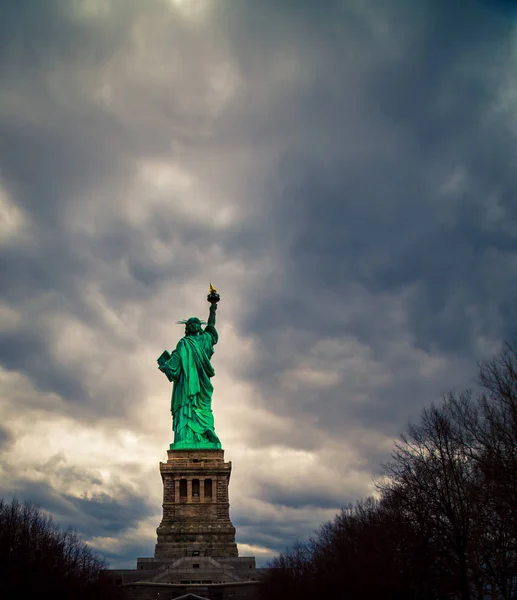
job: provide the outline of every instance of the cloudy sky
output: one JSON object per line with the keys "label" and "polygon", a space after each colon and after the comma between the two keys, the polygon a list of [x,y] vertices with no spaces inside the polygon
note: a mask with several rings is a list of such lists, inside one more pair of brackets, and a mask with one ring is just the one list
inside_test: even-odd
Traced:
{"label": "cloudy sky", "polygon": [[161,482],[158,468],[171,441],[170,386],[155,364],[163,349],[173,349],[184,330],[174,322],[195,314],[206,319],[208,282],[220,290],[213,404],[217,430],[233,469],[229,498],[241,555],[255,555],[262,563],[298,538],[304,538],[342,506],[372,493],[372,476],[389,454],[393,439],[432,400],[475,383],[476,363],[517,337],[517,27],[511,1],[454,0],[3,0],[0,10],[0,232],[2,283],[1,318],[0,496],[35,500],[64,526],[73,525],[117,567],[134,568],[136,556],[152,556],[161,514]]}

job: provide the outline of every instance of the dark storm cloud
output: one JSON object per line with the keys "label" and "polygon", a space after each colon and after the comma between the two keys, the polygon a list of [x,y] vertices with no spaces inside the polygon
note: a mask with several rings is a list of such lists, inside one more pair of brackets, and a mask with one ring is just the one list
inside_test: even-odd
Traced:
{"label": "dark storm cloud", "polygon": [[7,429],[5,427],[1,426],[0,427],[0,450],[5,449],[13,442],[14,438],[13,434]]}
{"label": "dark storm cloud", "polygon": [[[497,90],[490,69],[509,54],[509,27],[483,22],[483,14],[450,9],[450,3],[434,3],[416,46],[388,61],[380,56],[375,67],[365,74],[364,113],[346,115],[339,102],[346,97],[348,85],[345,76],[339,77],[338,61],[347,54],[347,45],[335,35],[327,44],[334,49],[334,63],[321,66],[327,76],[323,87],[311,86],[295,106],[293,119],[308,132],[326,131],[325,155],[319,148],[290,148],[279,167],[270,225],[289,240],[284,257],[280,291],[276,286],[264,286],[264,310],[251,315],[249,323],[272,329],[281,324],[320,330],[326,305],[311,300],[321,292],[325,301],[342,304],[344,314],[351,281],[377,293],[396,291],[413,283],[419,289],[410,312],[412,329],[421,347],[457,351],[470,348],[477,326],[491,333],[501,333],[501,323],[484,323],[484,315],[494,303],[503,313],[515,291],[515,280],[508,281],[503,268],[490,281],[489,272],[517,250],[516,225],[517,208],[512,199],[517,179],[510,156],[515,143],[505,115],[490,115]],[[359,115],[374,121],[380,130],[361,165],[353,154],[347,130],[351,120]],[[331,322],[337,335],[351,330],[362,338],[375,338],[377,329],[364,327],[365,323],[348,323],[342,318]],[[441,189],[457,167],[465,170],[466,183],[444,198]],[[496,196],[504,218],[489,222],[489,201]],[[311,48],[332,31],[330,22],[337,17],[329,11],[326,30],[315,30]],[[393,133],[393,147],[386,146],[385,133]],[[411,27],[410,10],[407,21],[399,25],[404,29]],[[470,317],[466,308],[478,309]],[[503,286],[495,291],[495,281]]]}
{"label": "dark storm cloud", "polygon": [[[407,293],[402,310],[408,314],[406,327],[417,349],[461,362],[456,376],[423,381],[418,369],[412,374],[394,359],[391,366],[397,381],[382,388],[382,401],[359,407],[355,416],[363,421],[391,419],[401,426],[404,408],[416,401],[419,405],[447,390],[438,386],[471,385],[472,371],[465,364],[478,358],[477,339],[500,340],[517,336],[515,259],[517,253],[517,173],[513,159],[515,140],[511,114],[499,107],[504,85],[501,76],[511,77],[513,23],[473,2],[397,2],[397,6],[384,4],[367,17],[344,10],[345,3],[327,4],[324,9],[298,3],[296,12],[276,11],[274,21],[265,2],[242,11],[233,26],[246,41],[237,55],[245,72],[254,71],[257,95],[268,77],[258,64],[257,54],[271,65],[287,49],[310,71],[311,76],[285,85],[261,113],[245,112],[238,125],[257,135],[258,143],[268,137],[282,148],[274,174],[260,192],[270,200],[256,223],[264,247],[275,246],[275,275],[258,284],[242,320],[243,329],[257,339],[261,358],[253,365],[253,382],[270,387],[265,396],[275,402],[280,394],[284,396],[284,413],[303,407],[326,414],[325,425],[342,422],[337,417],[347,400],[340,391],[301,391],[285,406],[285,392],[278,392],[277,381],[299,356],[298,348],[308,349],[324,336],[352,336],[367,345],[375,357],[390,359],[386,341],[402,330],[384,311],[383,297]],[[386,22],[390,33],[383,38],[375,33],[375,21]],[[362,295],[363,311],[353,305]],[[261,42],[267,23],[267,47]]]}
{"label": "dark storm cloud", "polygon": [[[366,17],[340,3],[330,3],[322,10],[309,3],[277,5],[248,3],[224,15],[236,57],[253,86],[268,85],[266,65],[288,48],[304,60],[308,76],[287,82],[255,116],[239,105],[212,144],[244,125],[243,136],[272,142],[280,160],[262,185],[270,198],[261,216],[227,237],[227,248],[246,254],[246,248],[259,249],[274,243],[277,272],[257,294],[244,324],[249,334],[259,329],[270,360],[259,365],[258,378],[287,367],[290,359],[271,353],[273,329],[292,326],[307,332],[309,341],[319,338],[323,315],[330,315],[334,335],[347,332],[375,347],[381,330],[368,312],[351,320],[346,311],[353,282],[374,294],[397,292],[411,284],[416,290],[408,307],[411,331],[422,349],[458,353],[469,351],[477,334],[512,337],[515,332],[515,279],[507,277],[503,264],[515,253],[515,172],[507,158],[512,142],[504,115],[489,115],[496,92],[490,69],[508,56],[509,24],[464,3],[401,3],[394,18],[385,7],[374,19],[398,20],[398,39],[407,36],[408,43],[390,54],[382,46]],[[121,134],[112,118],[87,103],[84,118],[78,122],[76,109],[55,111],[55,99],[42,87],[43,104],[51,107],[51,120],[41,127],[6,118],[1,123],[0,165],[9,190],[39,226],[34,248],[9,250],[4,257],[8,297],[15,302],[51,289],[60,304],[65,295],[72,305],[69,312],[81,311],[81,282],[93,276],[92,252],[108,260],[126,258],[134,284],[105,284],[110,298],[139,297],[138,283],[147,289],[171,276],[184,277],[186,261],[178,261],[176,268],[162,268],[146,258],[144,237],[115,221],[94,243],[68,235],[59,211],[64,202],[73,202],[74,193],[103,178],[128,175],[121,149]],[[4,9],[11,36],[3,36],[7,59],[40,73],[54,60],[68,70],[77,64],[98,67],[120,41],[122,27],[98,30],[71,19],[63,3],[49,3],[44,15],[29,9],[28,3],[7,3]],[[44,340],[29,340],[56,375],[34,376],[37,385],[71,397],[85,398],[76,373],[59,374],[60,366],[44,355]],[[182,224],[182,237],[200,248],[211,246],[206,228],[188,229]],[[439,190],[461,167],[466,182],[443,199]],[[347,60],[362,51],[368,60],[357,82]],[[503,218],[487,224],[487,198],[496,196]],[[160,237],[172,234],[159,213],[146,233]],[[20,351],[6,358],[6,366],[31,372],[17,356],[28,358],[22,341]],[[264,45],[262,22],[270,40]]]}
{"label": "dark storm cloud", "polygon": [[[22,209],[30,233],[3,246],[0,256],[5,301],[25,314],[17,328],[12,327],[0,338],[0,360],[4,368],[25,374],[37,389],[54,393],[73,403],[95,407],[94,419],[111,412],[121,414],[130,406],[129,399],[143,392],[138,381],[129,377],[110,395],[126,399],[107,404],[90,389],[91,373],[57,357],[51,344],[60,324],[76,320],[110,338],[110,345],[121,348],[128,342],[110,331],[84,298],[87,284],[96,284],[106,299],[120,311],[129,303],[146,299],[166,282],[177,281],[178,285],[198,270],[203,261],[202,253],[217,241],[211,231],[172,212],[149,209],[147,221],[130,225],[124,217],[124,204],[114,208],[112,202],[121,196],[134,173],[134,160],[148,153],[159,156],[171,142],[166,127],[150,127],[155,136],[138,134],[145,127],[137,118],[125,129],[117,115],[98,104],[87,85],[121,46],[136,15],[130,4],[112,4],[116,17],[92,21],[78,19],[71,4],[58,1],[35,7],[24,1],[3,3],[0,30],[4,97],[0,114],[0,180],[14,204]],[[100,193],[108,196],[105,202],[91,207],[98,225],[91,236],[70,224],[73,214],[84,209]],[[168,265],[158,265],[148,248],[152,238],[181,247]],[[143,93],[144,87],[132,90],[134,98]],[[153,10],[164,10],[159,3],[152,3]],[[178,133],[174,137],[185,140],[187,135]],[[194,257],[191,247],[201,250]],[[112,271],[102,277],[102,269]]]}
{"label": "dark storm cloud", "polygon": [[[119,167],[117,142],[121,137],[115,121],[89,101],[74,73],[74,69],[80,69],[83,73],[102,64],[118,45],[120,38],[115,28],[97,28],[74,17],[72,5],[56,0],[36,5],[28,0],[17,2],[8,0],[1,5],[0,53],[4,67],[2,74],[4,93],[0,125],[0,173],[7,186],[15,195],[17,204],[26,208],[39,227],[38,235],[48,243],[60,228],[63,206],[72,200],[80,189],[113,175]],[[65,74],[66,87],[60,89],[52,85],[52,74],[60,71]],[[123,32],[124,19],[121,13],[119,27]],[[30,109],[26,112],[22,111],[24,103]],[[66,269],[65,274],[75,271]]]}
{"label": "dark storm cloud", "polygon": [[[68,205],[86,188],[117,172],[119,165],[110,133],[115,124],[101,113],[93,116],[92,108],[73,87],[73,69],[79,67],[84,68],[104,58],[109,50],[106,38],[72,19],[70,7],[64,2],[31,3],[22,1],[2,3],[0,23],[3,99],[0,114],[0,179],[15,204],[23,209],[29,224],[30,236],[2,249],[0,264],[4,278],[4,299],[14,306],[25,309],[25,317],[19,328],[2,336],[0,354],[5,368],[25,373],[39,390],[53,392],[76,402],[84,401],[88,394],[79,372],[60,363],[49,350],[49,331],[45,319],[50,315],[60,318],[75,314],[92,323],[92,316],[82,300],[85,278],[92,278],[92,265],[87,248],[80,238],[67,231],[64,216]],[[61,69],[68,73],[68,97],[51,87],[48,77]],[[109,45],[117,42],[114,30]],[[25,103],[29,111],[22,111]]]}
{"label": "dark storm cloud", "polygon": [[269,515],[267,517],[258,515],[237,515],[231,519],[237,528],[237,541],[241,544],[258,545],[268,548],[277,553],[284,551],[286,547],[293,544],[298,541],[306,539],[319,527],[319,524],[311,528],[307,526],[308,520],[308,515],[302,514],[293,517],[276,520]]}
{"label": "dark storm cloud", "polygon": [[258,524],[254,524],[252,530],[245,527],[239,527],[238,539],[238,543],[245,544],[262,546],[272,550],[276,554],[285,551],[287,547],[299,541],[306,539],[308,534],[313,533],[290,527],[272,527],[270,521],[266,520],[262,523]]}
{"label": "dark storm cloud", "polygon": [[296,509],[301,508],[314,507],[322,509],[336,509],[343,505],[347,504],[354,498],[344,499],[341,489],[333,493],[329,490],[325,490],[325,494],[323,496],[321,488],[315,485],[310,490],[305,486],[283,485],[280,481],[262,483],[259,498],[276,506],[283,506]]}
{"label": "dark storm cloud", "polygon": [[0,355],[4,368],[11,370],[16,370],[26,374],[31,378],[35,386],[43,392],[53,392],[65,398],[69,398],[75,401],[82,402],[87,396],[88,392],[83,382],[79,381],[73,369],[67,368],[58,361],[54,360],[46,354],[45,333],[26,328],[4,334],[0,338]]}
{"label": "dark storm cloud", "polygon": [[[113,551],[105,549],[104,547],[99,550],[108,563],[108,568],[115,569],[127,569],[131,570],[135,569],[135,557],[149,557],[153,556],[155,543],[131,543],[124,546],[123,551]],[[95,548],[94,544],[91,545]]]}
{"label": "dark storm cloud", "polygon": [[[117,536],[129,529],[149,514],[149,505],[145,498],[134,494],[127,490],[117,490],[116,498],[107,494],[100,494],[89,497],[76,497],[69,494],[63,494],[47,483],[21,479],[16,482],[16,489],[0,488],[0,495],[5,498],[17,497],[29,502],[33,502],[42,509],[52,514],[59,526],[65,529],[71,527],[87,538],[95,536]],[[77,472],[73,480],[77,482]]]}
{"label": "dark storm cloud", "polygon": [[483,4],[493,9],[501,11],[502,13],[511,18],[515,18],[517,15],[517,0],[478,0]]}
{"label": "dark storm cloud", "polygon": [[[238,298],[231,321],[254,346],[254,359],[227,367],[253,385],[265,408],[290,419],[291,431],[281,436],[266,424],[250,433],[249,448],[282,445],[314,453],[314,472],[326,460],[316,455],[326,441],[349,442],[366,476],[383,459],[383,434],[395,434],[424,404],[452,386],[471,385],[476,360],[487,346],[517,335],[516,279],[517,223],[514,116],[501,99],[513,78],[512,21],[480,2],[407,0],[314,3],[301,0],[213,3],[214,17],[206,31],[171,21],[162,38],[152,24],[144,29],[144,66],[131,51],[143,16],[165,14],[165,3],[110,3],[115,16],[79,20],[66,0],[42,3],[14,0],[0,7],[0,182],[12,202],[22,210],[27,230],[3,246],[0,258],[6,304],[20,313],[0,339],[0,359],[5,369],[25,374],[37,392],[54,392],[95,419],[124,414],[148,392],[126,354],[146,342],[168,307],[142,318],[138,336],[117,329],[87,299],[92,285],[115,316],[159,293],[167,283],[177,290],[216,256],[241,262],[255,277]],[[59,467],[60,485],[18,479],[15,492],[52,512],[61,525],[72,524],[87,536],[117,536],[152,512],[145,499],[123,486],[109,494],[80,497],[58,491],[64,484],[101,485],[96,475],[51,463],[42,473],[48,480]],[[239,508],[232,512],[240,543],[259,544],[278,550],[306,535],[312,509],[337,508],[360,494],[338,470],[342,489],[305,485],[311,474],[301,474],[299,483],[263,480],[259,496],[266,505],[280,508],[275,514]],[[221,231],[211,225],[219,209],[184,213],[172,190],[169,203],[153,205],[150,191],[135,175],[140,159],[174,162],[176,144],[184,149],[183,163],[215,195],[227,196],[245,216]],[[217,45],[210,36],[220,36],[243,81],[228,108],[214,117],[204,104],[203,81],[213,77],[206,63]],[[119,104],[103,105],[92,90],[107,81],[119,95]],[[174,251],[169,262],[158,262],[150,246],[155,240]],[[66,360],[80,353],[86,331],[96,335],[79,362]],[[135,194],[145,209],[139,217],[128,218]],[[115,56],[127,56],[105,78],[100,76]],[[135,545],[112,557],[152,553]],[[101,377],[112,360],[116,365],[116,382]],[[59,342],[70,337],[69,356],[56,351]],[[38,403],[31,390],[20,404]],[[73,336],[76,323],[85,327]]]}

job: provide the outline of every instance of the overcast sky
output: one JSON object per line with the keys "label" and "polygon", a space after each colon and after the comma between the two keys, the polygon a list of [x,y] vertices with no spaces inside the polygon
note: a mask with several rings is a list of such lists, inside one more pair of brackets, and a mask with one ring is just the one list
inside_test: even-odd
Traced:
{"label": "overcast sky", "polygon": [[206,296],[210,280],[220,291],[213,403],[216,430],[233,465],[230,500],[240,555],[255,555],[262,563],[298,538],[303,539],[344,505],[373,493],[372,477],[389,455],[393,440],[425,405],[451,390],[474,386],[477,362],[517,337],[517,27],[511,2],[468,0],[3,0],[0,10],[0,131],[1,357],[0,496],[35,500],[63,526],[72,525],[108,558],[111,567],[135,568],[137,556],[152,556],[161,514],[161,483],[158,466],[172,440],[169,384],[155,363],[162,350],[174,348],[184,329],[176,320],[209,314]]}

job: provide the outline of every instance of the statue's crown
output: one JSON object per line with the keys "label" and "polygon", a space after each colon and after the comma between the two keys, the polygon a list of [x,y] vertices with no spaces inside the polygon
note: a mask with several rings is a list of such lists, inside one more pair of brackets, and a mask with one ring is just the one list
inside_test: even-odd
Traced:
{"label": "statue's crown", "polygon": [[177,324],[187,324],[191,323],[196,322],[202,325],[207,323],[205,322],[207,321],[200,320],[199,318],[195,317],[190,317],[190,318],[177,321]]}

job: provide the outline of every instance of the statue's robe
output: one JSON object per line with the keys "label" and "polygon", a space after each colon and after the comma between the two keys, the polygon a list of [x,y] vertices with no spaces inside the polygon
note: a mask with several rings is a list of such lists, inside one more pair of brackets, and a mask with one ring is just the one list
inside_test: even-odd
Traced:
{"label": "statue's robe", "polygon": [[208,325],[199,335],[183,337],[178,343],[176,349],[170,354],[169,358],[163,355],[159,360],[159,367],[173,383],[171,410],[173,417],[174,447],[220,447],[220,442],[214,430],[214,421],[211,405],[213,387],[210,380],[215,373],[210,361],[214,351],[214,346],[218,340],[218,334],[214,326]]}

